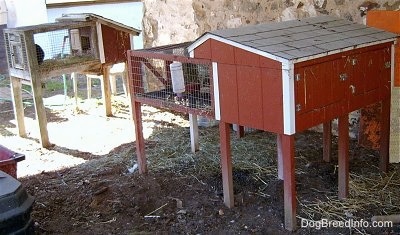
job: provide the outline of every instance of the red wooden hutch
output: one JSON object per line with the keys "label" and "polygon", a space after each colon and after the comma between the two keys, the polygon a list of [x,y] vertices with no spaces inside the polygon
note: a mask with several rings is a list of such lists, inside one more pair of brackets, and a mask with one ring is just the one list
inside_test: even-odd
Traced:
{"label": "red wooden hutch", "polygon": [[[278,137],[278,173],[280,178],[284,180],[285,227],[290,230],[296,229],[296,207],[294,134],[308,129],[319,124],[324,123],[324,159],[330,161],[331,121],[338,117],[339,125],[339,198],[345,198],[348,194],[349,163],[348,158],[349,139],[348,126],[348,113],[373,103],[382,102],[383,122],[381,145],[381,168],[386,171],[388,163],[388,140],[391,82],[393,71],[393,44],[397,36],[391,33],[329,16],[274,23],[255,25],[232,29],[219,30],[205,33],[188,47],[190,57],[210,61],[212,65],[212,79],[211,86],[213,114],[220,124],[221,160],[225,203],[229,208],[234,205],[230,143],[230,123],[276,133]],[[145,164],[142,135],[139,134],[137,153],[139,164]],[[136,98],[138,89],[131,89],[134,107],[140,106],[141,100]],[[140,130],[140,111],[135,107],[136,130]],[[140,77],[131,75],[132,84],[139,81]],[[131,74],[137,73],[139,66],[130,70]],[[129,57],[130,66],[134,65],[133,60]]]}

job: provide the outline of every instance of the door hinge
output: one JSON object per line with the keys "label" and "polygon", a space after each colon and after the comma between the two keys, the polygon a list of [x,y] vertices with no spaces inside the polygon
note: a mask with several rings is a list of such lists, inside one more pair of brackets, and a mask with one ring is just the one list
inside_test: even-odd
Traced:
{"label": "door hinge", "polygon": [[296,74],[295,76],[295,80],[298,81],[302,80],[301,79],[301,75],[300,74]]}

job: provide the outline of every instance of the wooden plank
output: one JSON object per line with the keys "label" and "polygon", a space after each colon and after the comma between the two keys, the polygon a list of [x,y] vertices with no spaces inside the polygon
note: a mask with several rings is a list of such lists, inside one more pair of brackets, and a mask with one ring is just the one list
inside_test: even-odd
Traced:
{"label": "wooden plank", "polygon": [[323,160],[326,162],[330,162],[332,157],[332,122],[330,121],[328,121],[323,123]]}
{"label": "wooden plank", "polygon": [[230,124],[220,121],[219,127],[220,135],[220,140],[221,162],[222,175],[223,185],[224,203],[228,208],[232,208],[234,205],[233,183],[232,174],[232,162],[231,158],[230,139]]}
{"label": "wooden plank", "polygon": [[231,123],[238,123],[239,119],[239,113],[238,106],[239,108],[238,100],[238,96],[236,72],[236,66],[234,65],[218,63],[218,76],[219,84],[221,116],[221,120]]}
{"label": "wooden plank", "polygon": [[[46,148],[51,146],[49,139],[47,127],[47,121],[45,107],[43,101],[42,78],[39,73],[36,48],[33,46],[29,46],[26,48],[28,57],[28,63],[30,66],[30,75],[32,86],[32,90],[34,101],[35,112],[37,121],[38,121],[40,138],[39,139],[42,147]],[[34,39],[33,34],[34,33],[30,32],[25,34],[25,45],[34,45]]]}
{"label": "wooden plank", "polygon": [[280,134],[278,134],[277,137],[277,165],[278,177],[280,180],[284,180],[283,165],[283,161],[282,144],[282,139]]}
{"label": "wooden plank", "polygon": [[10,77],[11,83],[11,87],[12,99],[14,114],[18,131],[19,136],[24,137],[28,136],[27,135],[25,127],[24,116],[24,110],[22,96],[22,84],[21,79],[14,77]]}
{"label": "wooden plank", "polygon": [[91,80],[92,82],[91,78],[92,80],[91,76],[87,75],[86,74],[87,89],[87,98],[90,99],[91,99],[92,84]]}
{"label": "wooden plank", "polygon": [[237,130],[236,133],[238,138],[240,138],[244,137],[244,131],[245,133],[244,129],[245,130],[244,126],[240,125],[235,125],[237,126]]}
{"label": "wooden plank", "polygon": [[348,114],[339,117],[338,120],[338,139],[339,137],[338,144],[338,173],[338,195],[339,199],[343,199],[348,197],[349,191],[349,141]]}
{"label": "wooden plank", "polygon": [[385,173],[388,172],[389,166],[389,147],[390,125],[390,108],[391,102],[390,98],[382,101],[381,125],[380,140],[380,170]]}
{"label": "wooden plank", "polygon": [[136,146],[137,162],[140,175],[147,172],[147,162],[145,154],[145,146],[143,132],[142,120],[141,103],[137,102],[136,102],[132,99],[131,98],[132,108],[132,114],[135,127],[135,134],[136,142],[135,140]]}
{"label": "wooden plank", "polygon": [[106,116],[112,116],[111,97],[110,87],[109,78],[109,74],[110,67],[108,66],[104,66],[103,69],[103,74],[101,80],[102,92],[102,96],[103,102],[105,106],[105,112]]}
{"label": "wooden plank", "polygon": [[281,146],[283,167],[284,189],[284,204],[285,224],[285,228],[290,231],[295,231],[297,226],[296,217],[296,198],[295,175],[295,168],[294,135],[286,135],[280,134],[281,142]]}
{"label": "wooden plank", "polygon": [[34,98],[34,102],[36,117],[39,125],[40,141],[42,147],[46,148],[51,146],[49,139],[47,127],[47,120],[45,108],[43,101],[43,97],[42,84],[40,78],[35,76],[32,73],[32,91]]}
{"label": "wooden plank", "polygon": [[189,114],[190,131],[191,149],[193,153],[197,152],[199,149],[199,133],[198,124],[197,115],[193,114]]}
{"label": "wooden plank", "polygon": [[261,69],[261,76],[262,98],[262,104],[263,126],[263,130],[267,130],[276,133],[283,133],[283,105],[282,82],[282,67],[281,63],[267,63],[267,59],[260,59],[262,66],[267,66],[262,68]]}
{"label": "wooden plank", "polygon": [[239,110],[239,121],[237,124],[258,129],[263,129],[264,122],[263,121],[263,112],[262,108],[263,106],[262,93],[261,72],[260,68],[245,66],[237,65],[237,90]]}
{"label": "wooden plank", "polygon": [[75,106],[76,110],[78,107],[77,108],[78,104],[78,100],[77,102],[78,98],[78,77],[76,73],[74,72],[75,73],[71,73],[71,78],[73,82],[73,90],[74,94]]}

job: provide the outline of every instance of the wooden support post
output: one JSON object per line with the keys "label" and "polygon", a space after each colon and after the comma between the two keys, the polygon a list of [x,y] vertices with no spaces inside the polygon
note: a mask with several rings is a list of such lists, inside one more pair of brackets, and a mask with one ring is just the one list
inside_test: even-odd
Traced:
{"label": "wooden support post", "polygon": [[71,74],[71,78],[73,82],[73,90],[74,94],[75,106],[76,110],[78,107],[78,78],[76,73],[74,72],[72,73]]}
{"label": "wooden support post", "polygon": [[[124,88],[126,92],[127,99],[130,101],[132,100],[133,90],[133,80],[131,85],[130,83],[128,71],[128,63],[125,63],[125,71],[123,79],[124,79],[126,83],[124,87]],[[133,112],[132,102],[129,102],[129,110],[130,110],[132,114]],[[133,119],[133,117],[131,114],[131,119]]]}
{"label": "wooden support post", "polygon": [[108,66],[104,66],[103,71],[102,79],[101,80],[102,90],[102,94],[103,102],[105,106],[105,110],[106,116],[112,116],[111,97],[110,89],[109,76],[110,72],[109,74],[110,67]]}
{"label": "wooden support post", "polygon": [[234,205],[233,183],[232,174],[232,162],[231,158],[230,139],[230,124],[220,121],[219,127],[220,135],[220,142],[221,160],[221,164],[223,184],[224,203],[228,208],[232,208]]}
{"label": "wooden support post", "polygon": [[283,165],[282,141],[281,135],[278,134],[277,137],[277,165],[278,177],[280,180],[284,180]]}
{"label": "wooden support post", "polygon": [[242,138],[244,136],[244,132],[245,132],[244,126],[238,125],[237,126],[237,133],[236,131],[237,135],[238,138]]}
{"label": "wooden support post", "polygon": [[36,76],[32,74],[31,76],[32,82],[32,89],[34,100],[34,102],[36,117],[39,126],[40,140],[42,147],[46,148],[51,146],[49,139],[47,127],[47,120],[45,108],[43,101],[43,94],[42,85],[40,77]]}
{"label": "wooden support post", "polygon": [[19,136],[23,137],[27,136],[25,127],[24,116],[24,112],[22,94],[22,84],[20,79],[15,77],[10,77],[11,83],[11,87],[12,99],[14,114],[16,120],[16,124],[18,131]]}
{"label": "wooden support post", "polygon": [[338,120],[338,146],[339,150],[338,151],[338,195],[339,199],[343,199],[348,197],[349,189],[349,141],[348,114],[338,117]]}
{"label": "wooden support post", "polygon": [[112,75],[110,72],[110,78],[109,76],[110,82],[111,94],[113,95],[117,95],[116,77],[116,74],[112,73]]}
{"label": "wooden support post", "polygon": [[125,62],[125,69],[123,73],[122,74],[122,78],[124,93],[127,97],[128,95],[128,88],[127,83],[128,85],[128,81],[129,77],[128,79],[127,66]]}
{"label": "wooden support post", "polygon": [[323,123],[323,160],[326,162],[330,162],[332,157],[331,158],[332,154],[332,122],[330,121]]}
{"label": "wooden support post", "polygon": [[87,98],[90,99],[91,99],[91,93],[92,89],[91,91],[92,86],[91,77],[90,75],[86,75],[87,89]]}
{"label": "wooden support post", "polygon": [[193,114],[189,114],[190,130],[191,148],[192,152],[194,153],[199,150],[199,135],[198,126],[197,115]]}
{"label": "wooden support post", "polygon": [[297,227],[296,214],[296,198],[295,175],[295,164],[294,139],[294,135],[288,135],[280,134],[281,143],[281,147],[283,162],[283,167],[284,189],[284,202],[285,224],[285,228],[290,231],[294,231]]}
{"label": "wooden support post", "polygon": [[132,108],[133,106],[132,112],[133,120],[134,118],[136,144],[137,162],[140,175],[147,172],[147,162],[145,154],[145,146],[143,133],[142,120],[141,103],[132,100]]}
{"label": "wooden support post", "polygon": [[385,173],[388,172],[389,166],[389,147],[390,125],[390,108],[391,102],[390,98],[382,101],[381,125],[380,140],[380,170]]}

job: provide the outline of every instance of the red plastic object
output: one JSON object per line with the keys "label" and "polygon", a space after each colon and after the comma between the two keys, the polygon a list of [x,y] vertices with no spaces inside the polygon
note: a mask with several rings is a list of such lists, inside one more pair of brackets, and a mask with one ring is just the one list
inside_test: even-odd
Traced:
{"label": "red plastic object", "polygon": [[1,145],[0,146],[0,170],[3,171],[11,176],[15,178],[17,178],[17,162],[21,161],[25,159],[25,155],[18,153],[15,152]]}

